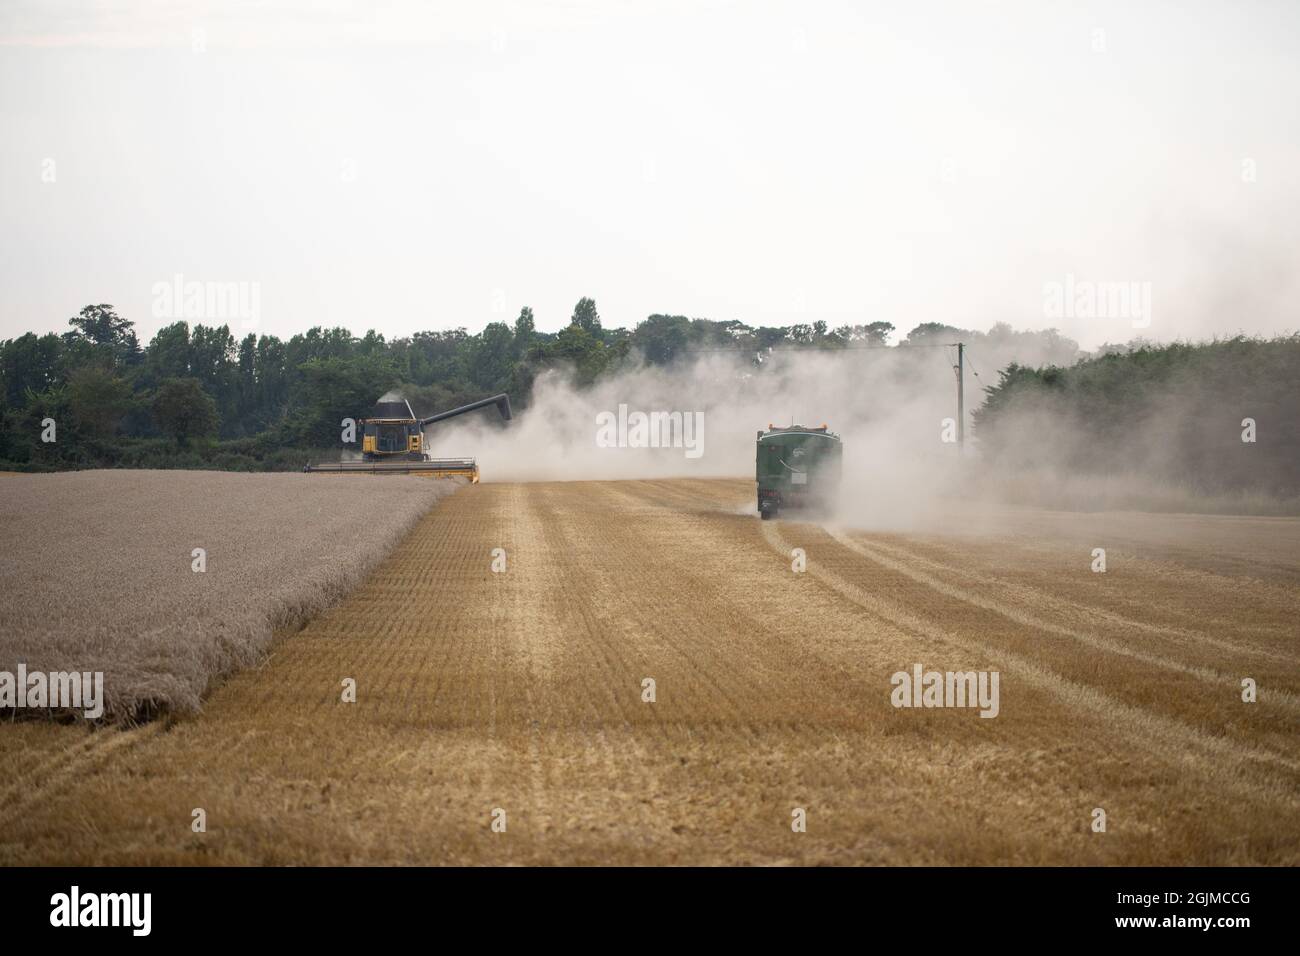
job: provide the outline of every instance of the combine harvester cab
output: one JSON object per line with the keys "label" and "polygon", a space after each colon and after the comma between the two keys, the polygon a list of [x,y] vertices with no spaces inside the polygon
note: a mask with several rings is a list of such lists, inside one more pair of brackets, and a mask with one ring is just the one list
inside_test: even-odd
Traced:
{"label": "combine harvester cab", "polygon": [[763,520],[775,517],[782,508],[824,507],[833,504],[838,494],[842,471],[842,445],[839,436],[829,432],[826,425],[814,428],[797,425],[781,428],[769,424],[767,431],[757,431],[756,454],[757,508]]}
{"label": "combine harvester cab", "polygon": [[479,482],[479,469],[474,458],[434,459],[425,456],[423,432],[428,425],[495,404],[504,421],[513,419],[508,395],[500,394],[421,419],[416,417],[408,402],[404,399],[377,402],[369,416],[358,421],[362,439],[362,455],[360,460],[308,464],[303,471],[322,474],[359,473],[414,474],[435,477],[466,477],[473,483]]}

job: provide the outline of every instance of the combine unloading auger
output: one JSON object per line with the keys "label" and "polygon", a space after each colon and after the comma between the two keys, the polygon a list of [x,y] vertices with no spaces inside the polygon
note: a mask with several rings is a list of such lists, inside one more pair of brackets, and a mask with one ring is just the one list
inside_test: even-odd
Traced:
{"label": "combine unloading auger", "polygon": [[438,477],[456,476],[467,477],[472,482],[479,481],[479,473],[475,458],[434,459],[427,457],[424,450],[423,431],[429,425],[492,405],[496,406],[503,420],[512,420],[509,396],[503,393],[424,418],[417,418],[406,399],[377,402],[369,416],[358,421],[362,440],[362,457],[358,460],[333,462],[307,465],[303,470],[310,473],[382,473],[417,474]]}

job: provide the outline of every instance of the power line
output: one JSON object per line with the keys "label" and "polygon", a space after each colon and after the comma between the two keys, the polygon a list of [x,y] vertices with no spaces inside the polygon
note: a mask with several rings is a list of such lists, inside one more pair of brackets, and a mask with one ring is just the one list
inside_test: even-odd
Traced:
{"label": "power line", "polygon": [[[773,347],[763,348],[726,347],[695,349],[683,349],[674,354],[741,353],[756,355],[776,352],[841,351],[907,350],[917,348],[941,348],[958,350],[955,363],[949,353],[947,359],[957,378],[958,444],[964,450],[965,441],[965,412],[963,370],[965,363],[965,342],[952,343],[931,343],[901,344],[896,346],[880,345],[852,345],[824,346],[814,345],[777,348]],[[972,366],[971,371],[982,385],[983,381]]]}
{"label": "power line", "polygon": [[983,384],[983,380],[974,366],[970,359],[969,345],[966,351],[966,357],[967,361],[971,366],[971,371],[974,376],[979,379],[981,384]]}

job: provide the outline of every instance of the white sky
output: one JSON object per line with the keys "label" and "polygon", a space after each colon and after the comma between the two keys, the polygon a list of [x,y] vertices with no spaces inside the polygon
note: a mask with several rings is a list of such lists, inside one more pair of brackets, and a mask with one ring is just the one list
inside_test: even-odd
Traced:
{"label": "white sky", "polygon": [[889,320],[903,332],[926,320],[984,329],[999,319],[1025,329],[1057,326],[1089,347],[1138,335],[1126,319],[1050,319],[1043,314],[1046,281],[1151,282],[1152,324],[1139,333],[1157,339],[1296,330],[1297,252],[1300,248],[1300,3],[464,3],[61,3],[5,0],[0,22],[0,337],[57,330],[86,303],[113,302],[147,340],[167,320],[153,316],[153,285],[173,280],[260,283],[260,332],[288,336],[319,323],[395,335],[512,319],[528,303],[545,331],[563,327],[580,295],[594,296],[607,326],[632,325],[654,311],[771,324]]}

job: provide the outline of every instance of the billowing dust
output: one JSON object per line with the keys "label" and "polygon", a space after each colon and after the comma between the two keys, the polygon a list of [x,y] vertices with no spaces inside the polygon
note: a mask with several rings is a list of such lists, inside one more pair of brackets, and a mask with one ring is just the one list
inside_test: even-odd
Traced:
{"label": "billowing dust", "polygon": [[[525,481],[753,476],[756,432],[770,425],[825,425],[843,438],[844,470],[841,500],[832,519],[857,527],[904,530],[981,530],[1002,524],[1005,509],[1024,505],[1081,510],[1114,509],[1251,511],[1251,502],[1207,502],[1190,490],[1140,474],[1095,476],[1039,467],[1034,473],[999,471],[998,463],[983,460],[968,417],[1002,368],[1013,361],[1037,366],[1053,359],[1046,343],[1031,340],[967,351],[965,402],[967,415],[965,451],[956,441],[957,396],[956,349],[944,346],[770,353],[758,367],[749,353],[699,353],[669,367],[642,366],[579,389],[564,371],[552,370],[537,378],[531,403],[506,428],[489,415],[474,415],[431,427],[426,434],[434,457],[475,456],[485,481]],[[1076,439],[1070,430],[1043,416],[1026,416],[1016,429],[1017,440],[1040,461]],[[620,433],[616,423],[654,412],[679,413],[686,422],[699,421],[700,434],[670,426],[651,431],[650,441],[662,436],[661,447],[645,447],[632,427]],[[1143,439],[1154,447],[1179,429],[1164,428]],[[736,511],[752,512],[752,499],[736,501]]]}

